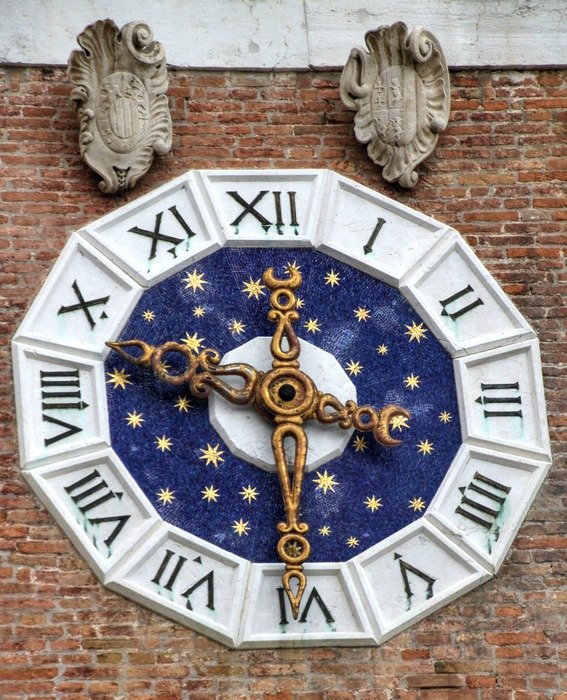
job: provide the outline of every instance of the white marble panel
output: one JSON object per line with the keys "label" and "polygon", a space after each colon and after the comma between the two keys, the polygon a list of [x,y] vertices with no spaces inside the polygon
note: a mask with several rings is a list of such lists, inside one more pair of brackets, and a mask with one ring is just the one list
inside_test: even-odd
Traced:
{"label": "white marble panel", "polygon": [[36,468],[23,473],[37,494],[98,576],[101,578],[126,555],[159,519],[158,515],[111,449],[102,451]]}
{"label": "white marble panel", "polygon": [[221,245],[214,235],[192,173],[189,173],[166,184],[116,210],[86,227],[84,231],[89,240],[142,286],[152,285],[217,249]]}
{"label": "white marble panel", "polygon": [[147,0],[74,0],[71,14],[67,0],[4,0],[3,22],[0,26],[0,60],[4,62],[65,65],[70,52],[77,47],[75,38],[83,26],[109,16],[120,26],[137,18],[147,21],[164,47],[169,65],[193,68],[307,69],[343,66],[352,47],[363,43],[364,32],[379,26],[402,20],[410,27],[422,25],[434,32],[439,39],[451,67],[532,66],[564,65],[567,47],[564,0],[501,0],[480,5],[469,0],[431,0],[417,4],[414,0],[383,0],[378,4],[369,0],[271,0],[255,1],[197,0],[181,3],[177,0],[162,0],[158,3]]}
{"label": "white marble panel", "polygon": [[562,29],[567,18],[563,0],[534,0],[527,3],[520,0],[498,0],[486,3],[479,3],[468,0],[429,0],[423,3],[412,0],[382,0],[378,3],[368,0],[306,0],[305,4],[310,53],[310,64],[319,68],[343,66],[352,47],[364,44],[365,31],[403,20],[410,29],[417,26],[424,26],[435,34],[442,46],[449,66],[453,68],[480,67],[564,65],[567,52],[567,35]]}
{"label": "white marble panel", "polygon": [[106,354],[105,341],[116,336],[122,325],[128,318],[142,292],[141,288],[82,238],[80,234],[73,234],[54,266],[18,330],[15,338],[35,339],[41,342],[98,354]]}
{"label": "white marble panel", "polygon": [[18,419],[20,454],[23,465],[40,464],[53,459],[64,453],[72,454],[91,450],[95,447],[110,444],[104,380],[104,369],[102,361],[94,361],[21,342],[14,342],[12,347],[16,390],[16,407]]}
{"label": "white marble panel", "polygon": [[357,576],[360,588],[364,591],[370,607],[371,617],[377,626],[378,634],[387,639],[488,579],[491,575],[471,557],[455,546],[450,539],[422,519],[414,523],[353,559],[351,564]]}
{"label": "white marble panel", "polygon": [[106,581],[108,587],[158,612],[229,646],[235,646],[244,601],[246,584],[250,564],[246,561],[175,527],[163,523],[162,527],[137,548],[135,554]]}
{"label": "white marble panel", "polygon": [[527,459],[509,458],[495,452],[476,448],[463,447],[455,460],[451,470],[429,507],[427,517],[440,526],[458,543],[466,543],[482,562],[494,572],[498,570],[548,470],[549,464]]}
{"label": "white marble panel", "polygon": [[232,246],[237,245],[257,247],[288,247],[311,246],[314,240],[327,178],[327,170],[220,170],[216,171],[198,171],[204,190],[210,199],[210,211],[217,224],[219,237]]}
{"label": "white marble panel", "polygon": [[293,619],[290,605],[282,585],[282,574],[285,570],[284,564],[253,564],[248,597],[249,602],[245,614],[241,647],[251,647],[298,646],[314,646],[369,645],[375,642],[361,602],[345,564],[309,564],[304,567],[307,583],[302,599],[297,619]]}
{"label": "white marble panel", "polygon": [[423,214],[342,176],[333,174],[327,197],[328,202],[325,216],[321,221],[318,239],[320,250],[374,276],[391,285],[398,286],[404,276],[449,230],[447,226]]}
{"label": "white marble panel", "polygon": [[529,325],[462,238],[458,237],[449,239],[433,250],[409,275],[401,289],[412,305],[425,320],[442,344],[455,356],[475,352],[536,336]]}
{"label": "white marble panel", "polygon": [[511,454],[543,459],[550,459],[550,451],[538,341],[533,340],[455,360],[455,368],[463,436],[469,444],[482,445],[502,450]]}

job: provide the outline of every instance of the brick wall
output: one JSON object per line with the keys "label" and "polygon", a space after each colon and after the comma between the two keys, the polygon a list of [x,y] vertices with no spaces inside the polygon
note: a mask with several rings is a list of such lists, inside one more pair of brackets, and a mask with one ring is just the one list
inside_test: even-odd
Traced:
{"label": "brick wall", "polygon": [[[337,73],[171,72],[169,93],[174,125],[173,151],[158,161],[133,192],[118,198],[100,194],[96,176],[78,160],[77,125],[68,104],[69,85],[61,68],[12,68],[2,71],[0,206],[0,326],[3,338],[0,360],[0,537],[3,557],[0,563],[0,698],[136,699],[275,698],[279,700],[344,700],[348,698],[567,699],[566,485],[566,352],[565,187],[567,164],[560,126],[567,107],[565,74],[557,71],[460,72],[452,74],[452,116],[435,154],[421,169],[420,185],[412,192],[385,183],[352,134],[352,115],[339,102]],[[379,648],[232,651],[104,590],[19,476],[8,342],[72,230],[190,169],[217,167],[329,167],[458,228],[540,334],[555,464],[497,577]]]}

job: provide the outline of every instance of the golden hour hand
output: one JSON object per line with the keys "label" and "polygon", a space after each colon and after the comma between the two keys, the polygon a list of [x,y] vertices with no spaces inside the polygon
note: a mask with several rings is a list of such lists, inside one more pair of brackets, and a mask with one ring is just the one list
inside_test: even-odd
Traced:
{"label": "golden hour hand", "polygon": [[[301,273],[296,268],[288,268],[285,279],[276,277],[271,267],[263,273],[263,283],[271,291],[268,318],[276,324],[271,341],[272,369],[263,373],[247,363],[220,364],[221,357],[218,351],[208,347],[197,354],[184,344],[169,342],[157,347],[140,340],[106,343],[124,359],[138,366],[151,367],[160,380],[177,386],[186,384],[193,395],[199,398],[207,398],[213,389],[230,402],[239,405],[252,404],[264,418],[275,424],[271,438],[273,454],[281,488],[286,520],[276,525],[280,536],[277,546],[278,557],[286,566],[282,582],[290,603],[294,620],[298,617],[300,604],[307,582],[303,567],[310,554],[310,544],[306,536],[310,526],[299,518],[299,509],[309,441],[302,424],[307,420],[316,420],[324,424],[338,423],[340,428],[371,432],[381,445],[392,446],[401,443],[390,435],[389,429],[394,416],[409,418],[410,414],[402,407],[389,404],[379,411],[369,406],[359,406],[353,401],[342,403],[331,394],[320,392],[311,378],[300,369],[299,358],[301,347],[292,324],[298,319],[296,291],[302,283]],[[167,353],[177,353],[184,358],[186,365],[182,373],[170,374],[164,360]],[[293,444],[290,471],[284,443],[287,438]],[[241,379],[242,386],[236,387],[224,380],[225,376]]]}

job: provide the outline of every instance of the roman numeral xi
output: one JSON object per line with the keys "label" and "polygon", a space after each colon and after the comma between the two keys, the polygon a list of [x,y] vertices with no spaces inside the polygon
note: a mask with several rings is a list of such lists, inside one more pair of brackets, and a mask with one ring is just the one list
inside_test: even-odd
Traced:
{"label": "roman numeral xi", "polygon": [[[136,226],[129,229],[129,232],[151,239],[151,245],[148,260],[155,258],[157,253],[157,246],[159,241],[172,244],[172,247],[167,250],[175,258],[177,257],[176,246],[183,242],[184,238],[179,238],[170,234],[161,233],[162,218],[165,211],[162,211],[156,214],[154,226],[153,230],[149,230]],[[188,240],[196,235],[189,225],[180,213],[175,204],[167,209],[178,223],[185,233]]]}

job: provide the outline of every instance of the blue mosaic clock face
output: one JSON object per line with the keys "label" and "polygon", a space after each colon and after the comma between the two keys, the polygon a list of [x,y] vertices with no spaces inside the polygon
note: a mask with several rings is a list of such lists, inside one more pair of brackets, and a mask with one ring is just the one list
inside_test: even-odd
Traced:
{"label": "blue mosaic clock face", "polygon": [[[391,403],[406,407],[412,419],[396,418],[390,433],[404,441],[400,446],[385,448],[374,441],[371,435],[355,432],[341,456],[304,475],[300,517],[310,525],[311,562],[345,561],[421,517],[443,479],[461,443],[452,360],[399,291],[352,267],[313,250],[224,248],[145,291],[118,340],[140,339],[156,346],[171,340],[183,343],[195,351],[212,346],[223,354],[258,336],[271,336],[275,327],[267,318],[268,294],[261,282],[263,270],[272,266],[279,275],[292,264],[299,268],[304,278],[299,292],[301,317],[295,324],[297,335],[333,355],[356,386],[358,403],[378,407]],[[111,351],[106,361],[107,391],[112,447],[164,520],[233,553],[256,562],[276,562],[277,523],[285,519],[277,473],[265,471],[233,455],[209,421],[208,402],[193,398],[187,391],[161,383],[151,371],[128,364]],[[166,356],[174,374],[178,356]],[[317,388],[333,393],[333,386]]]}

